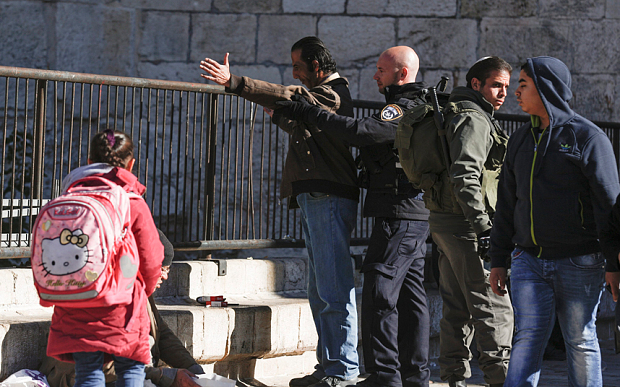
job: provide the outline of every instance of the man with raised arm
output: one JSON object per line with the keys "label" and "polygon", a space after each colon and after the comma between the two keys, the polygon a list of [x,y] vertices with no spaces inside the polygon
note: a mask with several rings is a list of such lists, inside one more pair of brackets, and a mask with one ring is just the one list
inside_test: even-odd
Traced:
{"label": "man with raised arm", "polygon": [[385,95],[386,104],[381,111],[369,117],[355,119],[330,113],[309,104],[305,100],[278,102],[286,108],[275,110],[274,117],[283,116],[297,120],[302,120],[359,148],[363,167],[360,178],[367,190],[363,216],[376,218],[363,266],[364,279],[362,301],[362,339],[365,369],[371,376],[357,384],[365,387],[396,386],[418,387],[429,385],[430,372],[428,368],[429,340],[429,316],[424,285],[424,261],[428,231],[428,211],[424,206],[421,191],[413,187],[398,164],[398,157],[393,148],[397,126],[405,111],[424,102],[425,84],[416,81],[420,61],[414,50],[406,46],[396,46],[388,49],[381,54],[377,62],[375,77],[380,92]]}
{"label": "man with raised arm", "polygon": [[[314,126],[274,116],[271,121],[290,134],[289,148],[283,172],[280,193],[281,198],[289,198],[292,205],[298,204],[302,215],[302,227],[309,258],[308,297],[318,335],[318,342],[316,352],[318,363],[313,374],[290,380],[290,386],[312,386],[322,387],[355,385],[359,373],[357,347],[357,314],[355,297],[354,270],[350,252],[350,236],[355,226],[359,193],[356,178],[356,167],[347,142]],[[295,94],[301,95],[311,103],[325,110],[352,117],[353,107],[347,80],[337,73],[336,64],[321,39],[311,36],[300,40],[292,46],[291,55],[294,78],[299,79],[304,86],[285,86],[230,74],[227,53],[223,65],[207,57],[201,63],[202,77],[226,87],[227,91],[271,109],[276,108],[275,101],[290,99]]]}

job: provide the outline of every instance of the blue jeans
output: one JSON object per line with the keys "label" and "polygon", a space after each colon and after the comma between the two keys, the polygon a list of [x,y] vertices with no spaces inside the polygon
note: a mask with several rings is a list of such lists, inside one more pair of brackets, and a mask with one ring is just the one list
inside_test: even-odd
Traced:
{"label": "blue jeans", "polygon": [[537,386],[539,378],[543,354],[547,342],[551,334],[556,312],[561,327],[566,346],[570,386],[602,386],[601,358],[596,329],[596,313],[604,286],[605,262],[602,253],[597,253],[560,259],[539,259],[518,248],[513,251],[510,284],[516,323],[516,331],[505,386]]}
{"label": "blue jeans", "polygon": [[302,213],[302,227],[309,258],[308,287],[308,298],[318,335],[318,341],[316,353],[318,362],[315,377],[335,376],[349,380],[359,375],[359,363],[357,351],[358,331],[354,277],[354,268],[350,253],[350,236],[355,226],[357,205],[355,201],[328,194],[314,192],[301,194],[296,197]]}
{"label": "blue jeans", "polygon": [[[104,353],[100,351],[95,352],[79,352],[73,353],[73,358],[75,362],[75,382],[74,387],[100,387],[105,385],[105,377],[102,369],[104,361]],[[116,383],[116,387],[143,387],[145,378],[145,364],[137,361],[118,356],[113,355],[115,371],[117,378]]]}

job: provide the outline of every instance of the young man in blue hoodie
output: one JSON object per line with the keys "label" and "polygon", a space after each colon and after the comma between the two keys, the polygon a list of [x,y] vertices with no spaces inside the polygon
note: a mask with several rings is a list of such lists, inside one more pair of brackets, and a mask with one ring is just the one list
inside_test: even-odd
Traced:
{"label": "young man in blue hoodie", "polygon": [[537,386],[544,349],[552,330],[554,318],[557,313],[566,344],[570,386],[602,386],[601,359],[595,324],[597,309],[605,282],[611,284],[617,299],[618,279],[618,253],[607,248],[609,229],[608,218],[613,204],[620,191],[616,161],[610,141],[602,130],[572,110],[567,102],[572,98],[570,72],[564,63],[553,57],[528,58],[521,69],[516,97],[523,111],[531,115],[531,121],[511,135],[499,183],[497,207],[491,237],[491,286],[496,294],[505,295],[507,262],[512,258],[511,295],[514,309],[516,330],[505,386]]}

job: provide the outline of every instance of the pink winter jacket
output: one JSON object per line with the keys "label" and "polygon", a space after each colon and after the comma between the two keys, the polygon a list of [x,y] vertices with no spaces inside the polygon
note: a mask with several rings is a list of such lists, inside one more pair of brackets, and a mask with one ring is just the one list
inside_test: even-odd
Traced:
{"label": "pink winter jacket", "polygon": [[[142,198],[132,196],[130,200],[131,208],[131,228],[135,236],[139,254],[140,264],[139,271],[143,280],[137,279],[134,286],[133,302],[127,305],[93,308],[70,308],[54,307],[47,349],[47,355],[63,361],[73,362],[72,353],[101,351],[105,353],[132,359],[146,364],[150,363],[150,354],[149,339],[150,323],[147,311],[147,299],[153,292],[161,273],[160,269],[163,258],[163,248],[148,206]],[[99,163],[78,168],[65,178],[65,188],[74,181],[90,175],[102,176],[118,184],[127,191],[141,195],[145,192],[145,188],[132,173],[126,170]]]}

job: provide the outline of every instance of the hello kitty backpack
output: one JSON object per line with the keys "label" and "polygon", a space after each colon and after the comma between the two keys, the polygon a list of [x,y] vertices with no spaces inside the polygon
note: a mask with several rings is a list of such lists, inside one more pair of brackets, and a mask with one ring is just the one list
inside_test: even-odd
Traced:
{"label": "hello kitty backpack", "polygon": [[60,196],[47,203],[41,210],[36,220],[33,231],[31,262],[35,285],[39,294],[41,305],[83,308],[128,304],[132,301],[133,287],[139,269],[139,260],[135,239],[130,227],[130,203],[129,194],[120,186],[102,177],[90,176],[76,181]]}

